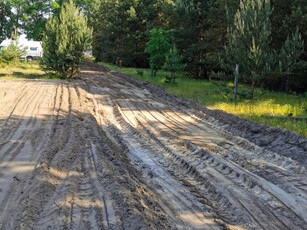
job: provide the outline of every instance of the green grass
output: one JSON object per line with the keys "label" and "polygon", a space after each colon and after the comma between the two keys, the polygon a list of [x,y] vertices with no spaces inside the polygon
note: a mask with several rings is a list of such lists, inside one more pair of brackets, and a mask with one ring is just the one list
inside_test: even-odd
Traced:
{"label": "green grass", "polygon": [[[163,87],[168,93],[187,99],[192,99],[210,108],[222,110],[250,120],[276,127],[283,128],[297,132],[303,136],[307,137],[307,120],[302,120],[286,119],[263,117],[263,115],[278,116],[286,116],[291,113],[295,116],[307,116],[307,95],[300,95],[296,96],[283,93],[272,92],[261,88],[256,88],[253,101],[248,100],[249,96],[250,87],[242,84],[239,85],[239,93],[237,105],[233,102],[233,82],[217,81],[199,80],[188,78],[183,73],[177,74],[177,84],[169,84],[165,83],[165,76],[170,73],[163,71],[159,71],[156,77],[150,77],[150,69],[120,68],[120,69],[111,64],[105,63],[100,63],[108,68],[122,73],[137,79],[144,80],[156,85]],[[138,73],[141,69],[144,73],[142,77]]]}
{"label": "green grass", "polygon": [[28,79],[49,80],[58,80],[62,78],[57,74],[53,73],[47,73],[41,70],[40,66],[39,66],[38,62],[27,63],[25,62],[21,62],[14,65],[6,66],[0,68],[0,80],[3,79]]}

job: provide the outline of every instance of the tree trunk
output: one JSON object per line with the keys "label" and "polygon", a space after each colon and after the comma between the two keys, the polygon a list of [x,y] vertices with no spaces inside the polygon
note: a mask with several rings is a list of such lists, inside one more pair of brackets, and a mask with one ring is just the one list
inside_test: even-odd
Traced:
{"label": "tree trunk", "polygon": [[203,73],[202,67],[203,66],[199,65],[198,74],[198,78],[202,78],[202,71]]}
{"label": "tree trunk", "polygon": [[154,77],[155,77],[157,73],[157,69],[155,69],[154,72]]}
{"label": "tree trunk", "polygon": [[285,92],[288,93],[289,93],[289,81],[288,74],[285,79]]}
{"label": "tree trunk", "polygon": [[255,80],[253,78],[252,82],[252,85],[250,95],[250,100],[253,100],[253,96],[255,88]]}

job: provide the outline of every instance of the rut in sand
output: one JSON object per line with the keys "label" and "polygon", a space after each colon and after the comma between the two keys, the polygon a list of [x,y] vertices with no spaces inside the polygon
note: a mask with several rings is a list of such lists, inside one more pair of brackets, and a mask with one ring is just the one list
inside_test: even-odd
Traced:
{"label": "rut in sand", "polygon": [[[212,111],[165,94],[161,89],[143,82],[137,81],[110,71],[92,63],[87,63],[81,72],[82,80],[70,81],[38,81],[0,80],[0,229],[273,229],[307,229],[307,201],[306,160],[307,140],[294,134],[275,129],[271,132],[269,128],[250,122],[240,129],[245,121],[217,111]],[[272,142],[262,145],[261,136],[271,138]]]}

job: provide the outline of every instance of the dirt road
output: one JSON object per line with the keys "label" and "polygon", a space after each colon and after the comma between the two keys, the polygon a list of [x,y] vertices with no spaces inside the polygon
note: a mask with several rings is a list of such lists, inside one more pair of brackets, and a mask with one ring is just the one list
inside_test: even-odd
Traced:
{"label": "dirt road", "polygon": [[0,80],[0,229],[185,229],[307,229],[307,187],[306,160],[307,140],[293,133],[258,125],[221,112],[209,110],[166,94],[159,88],[106,70],[93,64],[86,64],[81,74],[84,79],[69,82],[59,81],[38,81]]}

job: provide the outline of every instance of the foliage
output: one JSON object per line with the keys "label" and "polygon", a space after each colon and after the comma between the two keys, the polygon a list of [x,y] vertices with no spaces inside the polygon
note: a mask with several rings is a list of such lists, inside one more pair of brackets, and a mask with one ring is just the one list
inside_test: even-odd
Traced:
{"label": "foliage", "polygon": [[271,0],[272,7],[274,8],[273,13],[271,18],[272,22],[272,39],[273,41],[271,45],[274,50],[280,50],[284,44],[288,37],[295,33],[298,28],[301,34],[303,42],[305,40],[304,47],[304,52],[300,59],[301,60],[307,61],[307,15],[307,1],[297,0]]}
{"label": "foliage", "polygon": [[228,21],[225,9],[226,4],[232,13],[236,11],[237,0],[210,0],[206,1],[192,0],[177,0],[174,8],[176,15],[176,25],[174,29],[175,43],[180,52],[184,57],[187,64],[186,70],[194,77],[199,78],[207,78],[209,73],[213,70],[218,71],[220,68],[219,59],[218,59],[220,51],[223,47],[226,40],[226,33]]}
{"label": "foliage", "polygon": [[12,42],[6,47],[3,47],[0,51],[0,63],[8,64],[9,65],[14,63],[15,65],[18,61],[19,62],[20,57],[25,56],[27,48],[28,47],[21,47],[18,41],[18,37],[16,33],[12,38]]}
{"label": "foliage", "polygon": [[251,89],[250,98],[253,99],[253,95],[256,83],[262,78],[264,78],[270,71],[273,58],[272,54],[269,49],[271,29],[271,25],[270,21],[271,11],[269,0],[242,0],[240,4],[240,10],[235,14],[234,28],[229,28],[228,35],[228,44],[224,58],[225,64],[224,66],[229,70],[233,70],[236,64],[240,65],[241,72],[243,72],[243,76],[249,78],[252,84]]}
{"label": "foliage", "polygon": [[144,71],[142,70],[137,70],[137,74],[142,77],[143,75],[144,77]]}
{"label": "foliage", "polygon": [[[68,1],[62,0],[0,0],[0,41],[6,38],[11,36],[12,32],[16,29],[19,31],[23,31],[27,34],[28,38],[36,40],[41,40],[43,36],[44,29],[49,15],[59,15],[60,10],[62,5]],[[91,4],[92,0],[75,0],[74,2],[84,10],[88,9],[89,5]]]}
{"label": "foliage", "polygon": [[184,70],[185,66],[183,63],[183,58],[179,53],[176,47],[174,45],[167,54],[165,63],[163,67],[163,69],[170,72],[170,76],[169,74],[166,78],[166,82],[169,83],[175,83],[176,81],[176,72]]}
{"label": "foliage", "polygon": [[10,19],[12,18],[11,5],[9,1],[6,1],[0,0],[0,42],[11,35],[12,30],[12,22]]}
{"label": "foliage", "polygon": [[146,1],[148,0],[130,0],[122,1],[102,0],[104,1],[97,0],[92,4],[92,8],[90,11],[90,23],[94,29],[94,38],[93,53],[98,60],[106,60],[112,62],[116,57],[120,57],[125,65],[140,66],[148,66],[148,56],[144,53],[145,45],[148,40],[149,35],[148,31],[155,25],[158,17],[158,12],[161,0]]}
{"label": "foliage", "polygon": [[304,43],[302,40],[301,34],[299,34],[298,29],[295,34],[292,35],[292,38],[288,37],[286,41],[282,47],[278,57],[279,62],[278,64],[279,72],[284,74],[288,74],[292,73],[295,68],[296,68],[298,63],[297,62],[304,51]]}
{"label": "foliage", "polygon": [[[234,22],[233,18],[239,8],[240,0],[155,0],[151,1],[145,0],[123,0],[119,1],[107,0],[75,0],[75,2],[89,18],[90,25],[94,28],[93,52],[98,60],[113,61],[119,56],[127,66],[148,66],[148,55],[144,52],[146,43],[149,39],[150,35],[149,31],[153,28],[160,28],[173,31],[174,37],[173,41],[187,64],[186,71],[195,78],[207,78],[212,71],[217,72],[222,70],[219,58],[227,39],[227,28],[232,27]],[[0,41],[10,36],[14,30],[23,31],[30,39],[41,40],[48,17],[54,15],[59,15],[61,7],[67,1],[63,0],[0,0]],[[271,50],[278,53],[283,46],[288,37],[292,36],[298,27],[304,42],[304,52],[298,61],[307,61],[307,1],[297,0],[270,0],[273,9],[271,17],[271,41],[269,45]],[[302,73],[307,71],[307,67],[299,68],[292,69],[296,73]]]}
{"label": "foliage", "polygon": [[232,71],[236,64],[240,64],[241,76],[248,79],[251,83],[251,88],[250,99],[253,99],[253,95],[256,84],[262,79],[269,76],[274,72],[290,73],[295,67],[297,61],[303,52],[303,43],[300,35],[297,30],[293,37],[287,39],[280,51],[272,50],[271,45],[271,23],[270,19],[272,12],[269,0],[242,0],[240,4],[240,8],[235,17],[234,26],[229,28],[228,33],[228,45],[222,60],[224,63],[224,67],[230,71]]}
{"label": "foliage", "polygon": [[156,72],[160,69],[162,68],[165,63],[167,54],[171,48],[171,44],[169,42],[170,38],[169,37],[169,31],[166,31],[162,29],[152,29],[150,32],[150,40],[146,43],[146,47],[145,52],[149,54],[150,56],[149,61],[150,59],[150,67],[153,73],[153,76],[156,76]]}
{"label": "foliage", "polygon": [[49,4],[49,1],[25,0],[21,10],[22,12],[22,20],[24,21],[24,25],[21,26],[27,33],[28,38],[38,40],[42,40],[43,34],[47,20],[45,17],[45,15],[49,14],[51,11]]}
{"label": "foliage", "polygon": [[272,92],[259,87],[255,89],[255,100],[251,101],[249,99],[249,86],[244,84],[239,85],[238,99],[237,104],[233,101],[233,82],[221,81],[213,81],[192,79],[179,71],[176,84],[165,84],[165,77],[171,73],[164,71],[158,72],[156,78],[149,78],[150,73],[150,69],[142,69],[144,72],[144,78],[136,74],[138,69],[132,68],[125,68],[117,69],[114,65],[103,63],[108,68],[122,73],[140,80],[144,80],[162,87],[169,93],[184,98],[199,102],[199,103],[214,109],[219,109],[253,121],[281,128],[289,129],[307,137],[307,125],[306,121],[299,121],[292,119],[283,119],[263,117],[263,115],[279,116],[277,115],[286,116],[291,113],[295,116],[307,116],[307,103],[306,96],[302,95],[290,95],[283,93]]}
{"label": "foliage", "polygon": [[83,60],[83,53],[91,45],[92,31],[87,25],[87,20],[71,0],[70,2],[63,5],[59,16],[55,16],[49,19],[47,23],[45,34],[43,41],[44,56],[43,56],[41,64],[48,70],[55,71],[62,74],[63,76],[72,78],[76,76],[80,68],[80,66]]}

